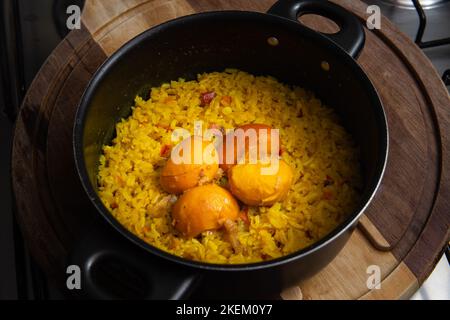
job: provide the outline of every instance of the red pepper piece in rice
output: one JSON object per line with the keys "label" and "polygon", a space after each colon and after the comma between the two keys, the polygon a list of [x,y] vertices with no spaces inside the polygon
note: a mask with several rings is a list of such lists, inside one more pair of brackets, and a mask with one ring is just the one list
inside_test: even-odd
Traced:
{"label": "red pepper piece in rice", "polygon": [[168,157],[170,153],[171,149],[171,146],[167,144],[166,144],[162,146],[160,152],[160,156],[163,157]]}
{"label": "red pepper piece in rice", "polygon": [[245,224],[246,225],[250,225],[250,221],[248,216],[248,212],[249,208],[246,206],[240,211],[239,216],[239,217]]}
{"label": "red pepper piece in rice", "polygon": [[215,92],[204,92],[206,93],[202,93],[200,97],[201,102],[201,106],[205,106],[210,104],[213,99],[215,98],[216,94]]}
{"label": "red pepper piece in rice", "polygon": [[231,104],[232,100],[232,97],[230,96],[224,96],[220,99],[222,100],[220,101],[222,104],[227,106]]}

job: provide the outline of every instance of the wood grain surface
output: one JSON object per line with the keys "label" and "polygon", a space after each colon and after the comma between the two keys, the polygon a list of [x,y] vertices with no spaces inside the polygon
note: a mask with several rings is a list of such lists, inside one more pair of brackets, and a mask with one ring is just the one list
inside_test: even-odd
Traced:
{"label": "wood grain surface", "polygon": [[[382,18],[381,30],[366,30],[366,45],[358,61],[376,87],[386,110],[390,134],[390,146],[387,168],[381,187],[357,229],[344,249],[333,262],[317,275],[282,293],[282,298],[297,299],[355,299],[406,298],[412,294],[430,273],[449,238],[450,213],[450,98],[434,68],[419,48],[393,26],[387,19]],[[82,29],[71,32],[53,52],[33,82],[26,96],[17,121],[13,149],[13,184],[17,205],[17,214],[26,242],[37,261],[51,278],[59,285],[63,282],[66,257],[77,237],[91,222],[95,213],[83,192],[75,171],[72,150],[72,136],[73,120],[80,97],[98,66],[128,40],[155,25],[174,18],[203,11],[235,9],[266,12],[274,0],[169,0],[87,0],[82,17]],[[371,265],[378,265],[381,270],[381,288],[370,290],[366,286],[367,268]],[[353,12],[364,23],[366,16],[366,5],[359,1],[333,0]],[[313,28],[332,31],[334,26],[323,19],[307,16],[301,21]]]}

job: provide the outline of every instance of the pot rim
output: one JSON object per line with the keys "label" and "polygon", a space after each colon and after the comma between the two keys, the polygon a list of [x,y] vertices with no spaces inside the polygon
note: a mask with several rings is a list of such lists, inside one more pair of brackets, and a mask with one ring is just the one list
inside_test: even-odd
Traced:
{"label": "pot rim", "polygon": [[[73,148],[76,168],[83,188],[98,212],[113,228],[133,243],[151,254],[172,262],[196,269],[216,271],[244,271],[266,269],[286,264],[318,251],[338,238],[350,228],[355,225],[374,197],[381,183],[385,171],[389,149],[389,135],[386,114],[376,89],[358,63],[338,45],[323,35],[296,22],[280,16],[264,13],[248,11],[225,10],[197,13],[173,19],[148,29],[127,42],[103,62],[92,77],[87,86],[80,101],[75,118],[75,124],[73,130]],[[162,250],[141,239],[127,229],[117,220],[103,204],[88,176],[83,154],[83,133],[85,120],[90,101],[98,85],[107,74],[110,69],[125,55],[146,39],[156,34],[181,23],[188,23],[194,20],[212,18],[222,18],[229,15],[229,18],[266,19],[267,23],[275,23],[282,24],[287,28],[295,28],[301,36],[317,42],[327,50],[332,50],[359,78],[363,83],[371,100],[380,109],[377,113],[380,132],[383,138],[380,142],[380,154],[385,154],[377,162],[376,172],[374,181],[369,181],[365,198],[360,200],[358,207],[342,222],[328,234],[314,243],[302,249],[281,257],[262,262],[242,264],[217,264],[195,261],[180,257]]]}

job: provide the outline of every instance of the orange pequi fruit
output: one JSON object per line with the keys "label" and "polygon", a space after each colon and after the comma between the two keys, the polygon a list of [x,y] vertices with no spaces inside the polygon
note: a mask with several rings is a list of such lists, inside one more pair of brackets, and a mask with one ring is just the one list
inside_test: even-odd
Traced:
{"label": "orange pequi fruit", "polygon": [[[272,128],[267,125],[254,123],[256,124],[247,124],[236,128],[234,132],[231,132],[223,137],[222,143],[219,147],[221,151],[219,154],[220,159],[220,167],[226,172],[233,166],[239,162],[239,159],[244,156],[248,159],[250,150],[254,150],[256,156],[255,160],[259,158],[259,151],[260,153],[259,145],[260,143],[264,144],[264,141],[261,142],[261,138],[266,140],[266,147],[267,155],[270,156],[271,150],[271,134]],[[244,134],[243,138],[239,139],[237,133],[240,128]],[[250,130],[254,130],[255,134],[253,140],[251,138]],[[233,145],[227,144],[227,139],[233,141]],[[227,159],[227,152],[231,153],[230,159]]]}
{"label": "orange pequi fruit", "polygon": [[220,187],[215,184],[209,184],[190,189],[181,196],[174,205],[172,209],[173,226],[186,237],[194,237],[207,230],[216,230],[222,228],[227,221],[233,221],[237,219],[239,215],[239,207],[237,202],[231,194],[225,189]]}
{"label": "orange pequi fruit", "polygon": [[[198,136],[192,136],[182,141],[174,148],[180,158],[183,157],[184,161],[175,161],[173,152],[162,170],[160,177],[160,184],[163,190],[169,193],[178,194],[197,185],[211,181],[216,174],[219,168],[219,160],[218,155],[213,143],[205,140]],[[188,156],[183,152],[189,152]]]}
{"label": "orange pequi fruit", "polygon": [[285,198],[290,188],[293,181],[293,173],[291,168],[284,160],[279,160],[278,170],[269,173],[263,172],[262,168],[268,169],[271,164],[263,164],[260,162],[253,164],[238,164],[232,167],[228,172],[228,177],[230,189],[233,195],[247,205],[258,206],[269,206]]}

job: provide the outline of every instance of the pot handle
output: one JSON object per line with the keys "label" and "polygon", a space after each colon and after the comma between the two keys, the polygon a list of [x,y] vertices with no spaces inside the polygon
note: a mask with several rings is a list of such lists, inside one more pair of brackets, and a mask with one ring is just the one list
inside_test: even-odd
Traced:
{"label": "pot handle", "polygon": [[336,23],[340,28],[338,32],[334,34],[319,33],[328,38],[345,50],[349,55],[356,59],[359,55],[364,45],[365,39],[365,34],[361,23],[354,15],[345,9],[335,4],[325,0],[280,0],[271,7],[267,13],[283,17],[298,22],[298,18],[305,14],[315,14],[323,16],[330,19]]}
{"label": "pot handle", "polygon": [[150,254],[119,235],[103,222],[99,221],[84,234],[71,251],[68,261],[68,266],[72,265],[78,266],[81,273],[81,290],[70,290],[69,295],[73,294],[76,298],[103,299],[111,300],[120,299],[182,299],[189,295],[200,278],[200,275],[188,267],[184,267]]}

